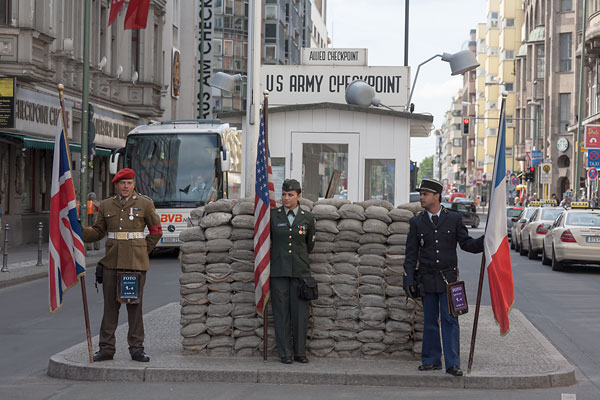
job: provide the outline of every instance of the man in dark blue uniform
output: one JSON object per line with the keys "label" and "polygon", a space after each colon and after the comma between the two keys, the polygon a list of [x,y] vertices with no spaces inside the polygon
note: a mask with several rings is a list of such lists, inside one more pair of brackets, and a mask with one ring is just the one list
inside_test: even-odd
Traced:
{"label": "man in dark blue uniform", "polygon": [[462,376],[464,372],[460,369],[459,326],[458,319],[449,313],[446,289],[446,282],[450,283],[458,281],[458,271],[456,247],[458,243],[463,250],[473,253],[483,252],[483,236],[477,239],[470,237],[459,213],[442,207],[440,201],[443,186],[438,181],[431,179],[423,179],[419,189],[421,206],[425,209],[409,220],[410,228],[407,239],[404,267],[405,274],[403,286],[408,295],[415,295],[417,285],[421,288],[424,312],[424,331],[422,347],[422,365],[417,369],[424,371],[441,369],[441,361],[442,349],[440,343],[440,329],[437,319],[441,320],[442,338],[446,372],[455,376]]}

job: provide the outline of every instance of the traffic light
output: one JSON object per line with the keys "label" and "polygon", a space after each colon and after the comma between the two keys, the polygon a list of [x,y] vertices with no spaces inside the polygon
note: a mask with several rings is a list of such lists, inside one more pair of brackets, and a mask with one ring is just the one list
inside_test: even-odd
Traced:
{"label": "traffic light", "polygon": [[579,187],[581,188],[586,187],[586,178],[584,177],[580,177],[579,180]]}
{"label": "traffic light", "polygon": [[93,122],[94,114],[94,108],[90,102],[88,105],[88,122],[89,120],[88,127],[88,153],[89,159],[91,162],[96,154],[95,137],[96,133],[95,126]]}
{"label": "traffic light", "polygon": [[526,180],[529,182],[533,182],[535,179],[535,167],[529,167],[529,169],[526,173]]}
{"label": "traffic light", "polygon": [[469,132],[470,118],[466,117],[463,120],[463,134],[465,135],[469,135]]}

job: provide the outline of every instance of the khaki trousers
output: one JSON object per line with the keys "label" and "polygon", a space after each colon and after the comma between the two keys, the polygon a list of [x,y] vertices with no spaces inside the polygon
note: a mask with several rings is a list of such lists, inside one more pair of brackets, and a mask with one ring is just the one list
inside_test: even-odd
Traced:
{"label": "khaki trousers", "polygon": [[[116,342],[115,333],[118,323],[119,310],[121,305],[116,299],[117,295],[117,272],[120,270],[105,268],[103,270],[103,283],[104,311],[100,331],[99,346],[101,351],[107,354],[114,355]],[[128,323],[129,325],[128,336],[129,351],[132,356],[137,350],[143,350],[144,335],[143,316],[142,308],[143,292],[146,276],[146,271],[135,271],[141,273],[139,291],[140,303],[134,304],[126,304],[128,316]]]}

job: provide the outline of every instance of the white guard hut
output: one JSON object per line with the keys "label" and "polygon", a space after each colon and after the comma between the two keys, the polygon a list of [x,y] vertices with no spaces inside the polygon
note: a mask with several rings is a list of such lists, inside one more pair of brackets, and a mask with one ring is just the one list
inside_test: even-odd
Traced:
{"label": "white guard hut", "polygon": [[[410,172],[410,137],[428,137],[434,116],[400,111],[327,102],[270,106],[268,112],[268,123],[269,143],[276,193],[279,198],[283,179],[296,178],[303,186],[303,197],[315,201],[328,195],[358,201],[373,199],[385,199],[396,205],[409,202]],[[221,112],[218,117],[241,130],[245,125],[245,112]]]}

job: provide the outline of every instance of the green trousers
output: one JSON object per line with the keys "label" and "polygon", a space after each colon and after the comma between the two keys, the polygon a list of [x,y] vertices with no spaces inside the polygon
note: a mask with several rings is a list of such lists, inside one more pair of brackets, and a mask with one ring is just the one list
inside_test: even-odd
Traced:
{"label": "green trousers", "polygon": [[309,312],[309,302],[300,299],[298,295],[299,289],[299,278],[279,277],[270,277],[270,289],[275,333],[278,353],[280,357],[306,356],[306,342]]}

